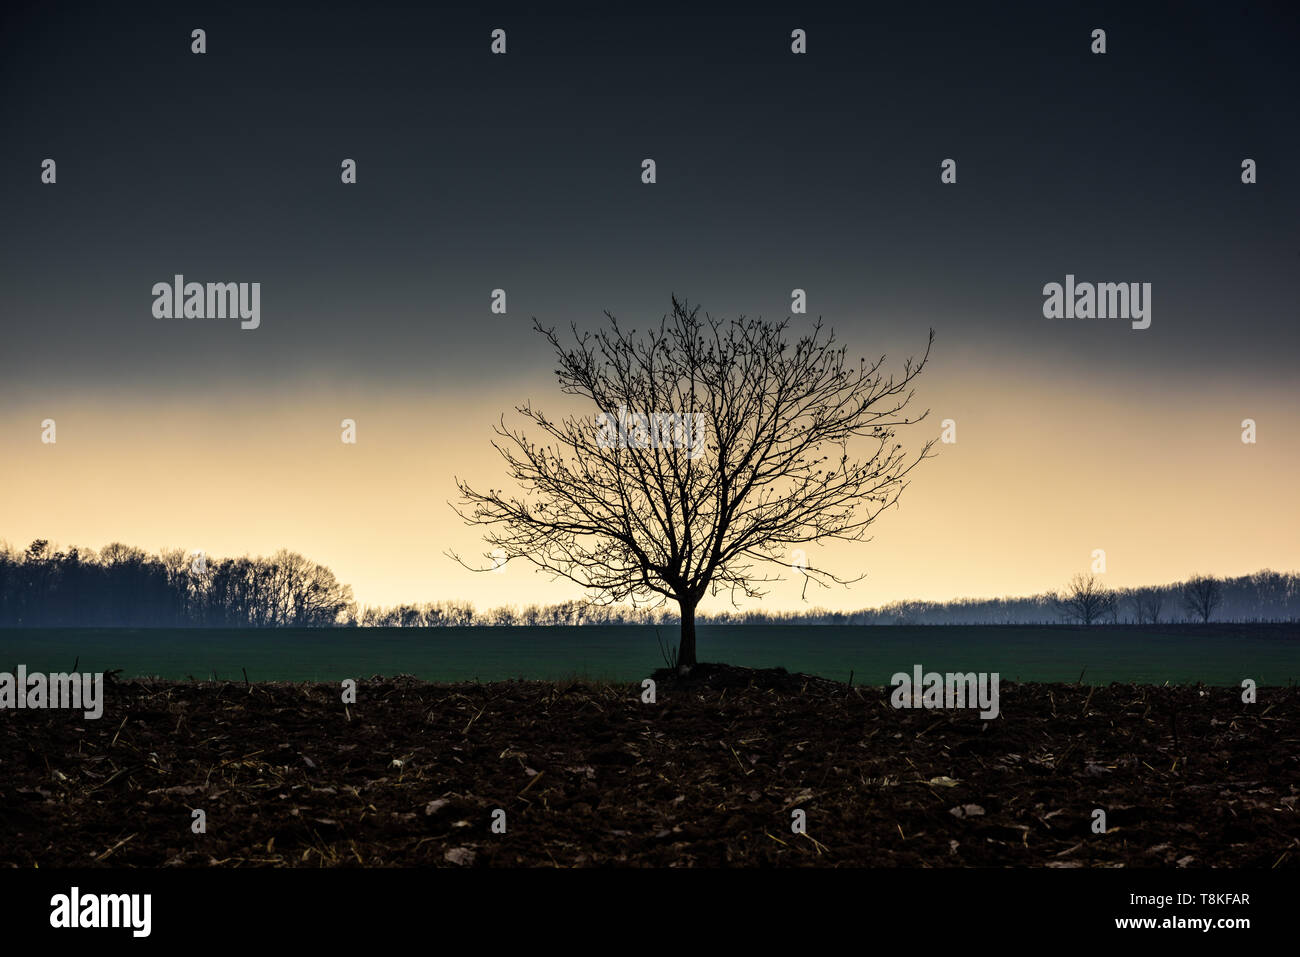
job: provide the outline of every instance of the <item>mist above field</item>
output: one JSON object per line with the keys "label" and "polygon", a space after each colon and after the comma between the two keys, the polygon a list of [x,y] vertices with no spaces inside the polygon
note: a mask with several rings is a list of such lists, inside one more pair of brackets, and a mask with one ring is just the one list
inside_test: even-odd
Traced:
{"label": "mist above field", "polygon": [[[479,609],[470,601],[453,599],[382,607],[357,605],[350,585],[340,582],[331,569],[285,548],[268,557],[219,558],[170,548],[157,555],[117,543],[98,551],[74,547],[58,549],[45,539],[18,551],[0,541],[0,627],[323,627],[554,626],[674,624],[679,618],[669,605],[633,607],[571,600],[550,604],[500,605]],[[1207,615],[1193,608],[1186,581],[1136,588],[1106,588],[1102,579],[1091,579],[1104,600],[1085,623],[1069,588],[1022,597],[962,598],[949,601],[901,601],[845,612],[809,605],[803,609],[716,610],[699,616],[700,624],[938,625],[943,624],[1150,623],[1209,620],[1243,622],[1300,620],[1300,575],[1264,570],[1251,575],[1213,580],[1216,595]]]}

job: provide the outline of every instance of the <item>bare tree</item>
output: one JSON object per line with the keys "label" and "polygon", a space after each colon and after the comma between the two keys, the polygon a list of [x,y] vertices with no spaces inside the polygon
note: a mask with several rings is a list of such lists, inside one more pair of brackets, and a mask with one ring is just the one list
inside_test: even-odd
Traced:
{"label": "bare tree", "polygon": [[[902,415],[913,394],[909,387],[928,361],[933,331],[920,362],[908,359],[898,379],[881,371],[885,359],[854,363],[820,320],[796,342],[787,341],[789,322],[705,317],[673,296],[671,314],[638,336],[607,313],[608,324],[592,334],[572,326],[573,343],[563,345],[555,329],[533,324],[557,355],[560,391],[593,403],[596,415],[553,420],[527,403],[516,409],[546,436],[540,443],[500,422],[494,443],[520,490],[479,492],[457,478],[462,504],[455,509],[468,524],[491,526],[484,542],[507,560],[521,559],[590,590],[592,602],[660,605],[671,598],[680,606],[679,668],[688,669],[696,663],[695,609],[704,595],[728,592],[732,600],[763,596],[762,584],[780,578],[761,574],[759,568],[792,566],[793,546],[831,540],[862,541],[869,525],[899,498],[907,474],[931,452],[932,440],[910,461],[895,438],[895,428],[917,422]],[[850,583],[825,569],[807,566],[799,555],[798,570],[819,585]],[[864,456],[850,459],[850,441],[866,442]]]}
{"label": "bare tree", "polygon": [[1182,594],[1183,603],[1189,614],[1199,617],[1203,623],[1208,622],[1215,608],[1222,602],[1222,590],[1220,581],[1209,575],[1195,575],[1184,583]]}
{"label": "bare tree", "polygon": [[1163,606],[1164,596],[1161,589],[1154,587],[1142,587],[1134,590],[1130,596],[1137,624],[1158,624]]}
{"label": "bare tree", "polygon": [[1095,575],[1076,574],[1067,587],[1066,591],[1056,597],[1056,604],[1060,613],[1065,617],[1085,625],[1091,625],[1112,613],[1116,603],[1113,592],[1104,586]]}

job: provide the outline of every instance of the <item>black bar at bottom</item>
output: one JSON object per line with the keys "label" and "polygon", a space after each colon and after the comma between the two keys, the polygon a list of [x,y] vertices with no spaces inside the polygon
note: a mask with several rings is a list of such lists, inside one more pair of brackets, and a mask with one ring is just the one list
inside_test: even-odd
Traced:
{"label": "black bar at bottom", "polygon": [[[79,943],[192,944],[199,934],[228,942],[246,935],[259,943],[336,946],[426,934],[435,948],[452,930],[481,935],[485,943],[569,938],[574,945],[597,946],[706,928],[730,942],[749,938],[768,943],[785,935],[812,943],[829,933],[856,935],[871,943],[961,940],[968,934],[1002,940],[1049,931],[1061,939],[1184,938],[1195,935],[1229,945],[1260,932],[1277,935],[1292,930],[1300,872],[1294,869],[1265,871],[1127,870],[747,870],[393,870],[359,869],[170,870],[0,870],[0,913],[6,941],[76,936]],[[137,937],[133,928],[52,927],[51,918],[71,924],[73,887],[86,919],[97,919],[103,895],[149,894],[149,934]],[[144,909],[128,911],[117,898],[105,906],[105,922],[121,911],[120,923],[142,925]]]}

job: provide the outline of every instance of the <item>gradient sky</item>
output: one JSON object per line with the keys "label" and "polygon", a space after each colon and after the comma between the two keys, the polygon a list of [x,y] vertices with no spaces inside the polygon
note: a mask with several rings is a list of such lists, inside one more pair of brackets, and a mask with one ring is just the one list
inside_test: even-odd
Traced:
{"label": "gradient sky", "polygon": [[[633,326],[661,317],[673,292],[717,315],[785,316],[795,286],[856,354],[888,353],[891,368],[938,336],[915,402],[931,416],[904,436],[914,447],[955,418],[959,440],[923,466],[869,543],[809,554],[846,575],[868,573],[852,590],[808,590],[811,603],[850,609],[898,599],[1032,593],[1061,585],[1103,547],[1113,586],[1300,566],[1297,279],[1300,232],[1297,31],[1285,5],[1095,4],[844,12],[802,3],[709,16],[695,6],[626,15],[591,8],[541,15],[528,5],[450,14],[426,4],[59,7],[6,6],[0,56],[0,537],[19,547],[37,537],[98,548],[113,540],[227,555],[289,547],[331,566],[365,604],[467,597],[481,605],[572,598],[576,592],[512,564],[503,575],[472,575],[443,555],[479,541],[450,511],[453,474],[496,488],[505,476],[488,443],[496,415],[527,399],[548,411],[566,408],[531,320],[594,327],[606,308]],[[1080,280],[1152,283],[1152,328],[1136,332],[1120,320],[1044,320],[1042,287],[1070,273]],[[261,282],[262,325],[153,318],[151,286],[178,273],[190,280]],[[801,578],[772,590],[769,607],[798,607]],[[508,55],[487,52],[492,28],[508,30]],[[789,53],[792,28],[808,30],[809,54]],[[358,421],[358,445],[339,442],[340,419]],[[958,184],[940,185],[939,162],[957,159]],[[40,184],[40,161],[57,159],[58,185]],[[357,185],[339,183],[342,158],[358,161]],[[1092,28],[1107,29],[1108,53],[1089,53]],[[1239,182],[1244,157],[1260,164],[1257,185]],[[508,315],[488,311],[495,287],[508,291]],[[207,30],[208,54],[189,53],[193,28]],[[640,183],[642,158],[657,160],[658,184]],[[40,443],[42,419],[58,421],[57,445]],[[1246,417],[1258,421],[1258,444],[1239,441]]]}

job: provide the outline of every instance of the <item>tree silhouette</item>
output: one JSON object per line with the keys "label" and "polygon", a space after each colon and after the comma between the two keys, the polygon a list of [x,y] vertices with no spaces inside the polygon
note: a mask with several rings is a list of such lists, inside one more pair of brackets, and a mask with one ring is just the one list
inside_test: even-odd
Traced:
{"label": "tree silhouette", "polygon": [[1213,612],[1222,600],[1222,590],[1219,580],[1209,575],[1195,575],[1184,583],[1182,593],[1183,603],[1189,613],[1200,618],[1203,623],[1208,622]]}
{"label": "tree silhouette", "polygon": [[269,558],[224,559],[202,566],[180,549],[164,549],[159,557],[120,543],[107,544],[97,555],[90,550],[55,551],[47,540],[39,539],[17,554],[0,542],[0,626],[45,627],[158,627],[193,626],[256,627],[284,626],[327,627],[354,619],[355,605],[350,586],[339,583],[330,569],[284,549]]}
{"label": "tree silhouette", "polygon": [[[707,593],[761,598],[765,566],[790,566],[793,546],[831,540],[859,541],[883,510],[896,503],[910,471],[929,453],[933,440],[908,462],[894,428],[920,421],[901,414],[913,395],[909,387],[928,359],[934,331],[919,362],[908,359],[898,379],[881,372],[884,360],[852,362],[820,320],[795,343],[786,338],[790,322],[704,317],[673,296],[671,314],[639,336],[605,312],[608,324],[592,334],[572,326],[573,343],[565,346],[554,328],[533,324],[557,355],[560,390],[594,404],[594,415],[553,419],[526,403],[516,409],[546,436],[540,443],[499,423],[494,444],[520,491],[477,491],[457,478],[462,503],[453,507],[468,524],[491,526],[484,539],[498,557],[521,559],[590,590],[594,602],[679,603],[681,626],[677,665],[686,670],[696,663],[695,607]],[[848,583],[833,573],[799,563],[799,571],[817,584]],[[866,457],[850,457],[850,442],[864,440]]]}
{"label": "tree silhouette", "polygon": [[1063,594],[1057,596],[1056,605],[1064,617],[1089,626],[1109,615],[1113,615],[1116,607],[1116,600],[1113,592],[1106,588],[1095,575],[1076,574]]}
{"label": "tree silhouette", "polygon": [[1164,596],[1160,588],[1150,587],[1134,588],[1130,593],[1130,601],[1132,605],[1136,622],[1140,624],[1158,624],[1164,602]]}

